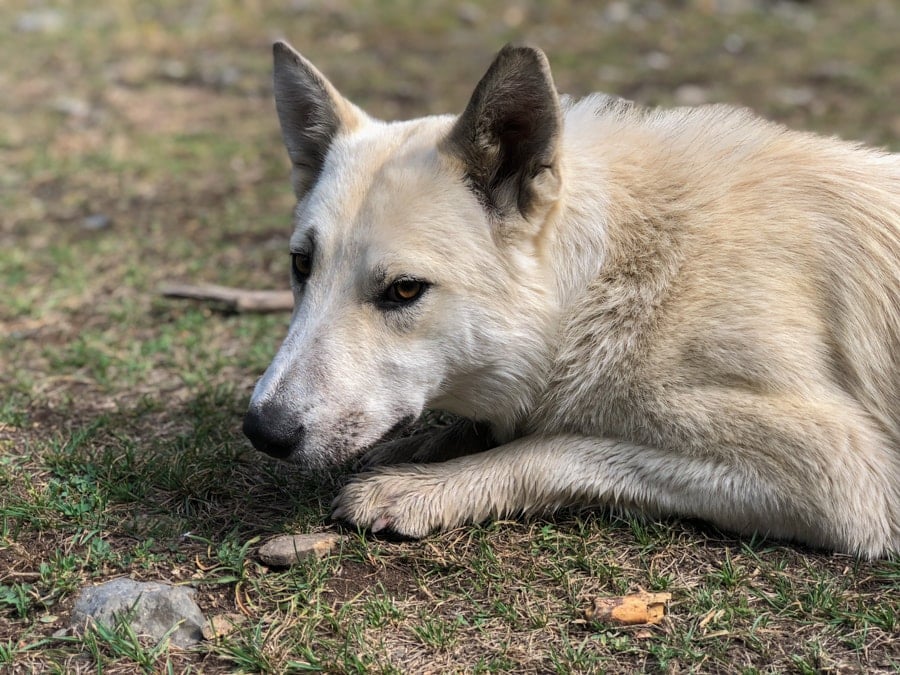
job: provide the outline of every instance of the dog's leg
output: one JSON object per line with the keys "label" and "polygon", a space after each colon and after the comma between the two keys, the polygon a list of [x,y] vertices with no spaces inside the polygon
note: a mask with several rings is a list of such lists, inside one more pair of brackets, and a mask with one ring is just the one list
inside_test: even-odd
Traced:
{"label": "dog's leg", "polygon": [[448,425],[377,445],[363,455],[358,464],[364,471],[379,466],[403,463],[424,463],[444,461],[469,454],[483,451],[496,445],[487,425],[476,423],[467,419],[459,419]]}
{"label": "dog's leg", "polygon": [[335,499],[334,517],[377,531],[386,528],[405,536],[421,537],[433,530],[504,515],[543,511],[574,504],[616,504],[656,514],[678,514],[702,518],[732,531],[756,532],[873,556],[899,545],[897,495],[892,492],[890,471],[897,469],[896,461],[885,460],[889,448],[876,430],[855,426],[837,410],[756,401],[755,407],[738,394],[736,400],[693,399],[694,411],[680,415],[673,411],[672,434],[679,437],[678,450],[664,450],[639,444],[572,435],[528,436],[488,451],[437,464],[392,466],[354,478]]}

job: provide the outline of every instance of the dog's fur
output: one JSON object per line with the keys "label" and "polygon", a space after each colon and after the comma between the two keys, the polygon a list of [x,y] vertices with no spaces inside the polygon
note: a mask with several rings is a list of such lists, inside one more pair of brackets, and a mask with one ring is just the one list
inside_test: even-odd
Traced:
{"label": "dog's fur", "polygon": [[295,309],[285,342],[254,391],[244,430],[259,449],[315,468],[358,457],[396,425],[434,407],[467,419],[447,429],[369,450],[368,464],[386,464],[349,482],[336,498],[334,516],[364,527],[417,537],[469,521],[571,505],[606,504],[653,514],[695,516],[735,532],[764,534],[872,557],[900,551],[900,156],[783,128],[726,105],[649,111],[601,94],[575,102],[558,98],[542,51],[508,46],[497,55],[463,113],[388,124],[371,118],[341,96],[315,68],[283,42],[275,50],[275,97],[298,200],[291,249],[300,270],[294,277]]}

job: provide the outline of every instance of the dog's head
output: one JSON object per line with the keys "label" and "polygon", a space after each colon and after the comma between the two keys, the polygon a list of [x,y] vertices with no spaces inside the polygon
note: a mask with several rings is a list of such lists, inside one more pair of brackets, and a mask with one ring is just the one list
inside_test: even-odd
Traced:
{"label": "dog's head", "polygon": [[499,53],[460,117],[438,116],[397,123],[375,121],[343,97],[313,66],[284,42],[274,45],[274,90],[283,138],[293,166],[293,184],[297,199],[290,249],[295,307],[286,339],[253,393],[243,430],[259,450],[316,468],[345,461],[430,405],[489,422],[510,418],[523,408],[527,386],[522,383],[544,346],[545,272],[541,257],[545,222],[553,216],[561,185],[557,153],[561,122],[560,106],[544,54],[532,48],[506,47]]}

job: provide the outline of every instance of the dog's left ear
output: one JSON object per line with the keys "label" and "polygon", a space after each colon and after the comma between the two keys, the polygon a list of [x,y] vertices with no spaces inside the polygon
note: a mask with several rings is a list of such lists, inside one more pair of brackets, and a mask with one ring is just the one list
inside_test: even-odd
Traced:
{"label": "dog's left ear", "polygon": [[466,167],[467,176],[487,207],[501,217],[513,215],[517,211],[527,219],[557,197],[559,189],[558,148],[562,124],[560,104],[546,56],[540,49],[507,45],[499,53],[477,86],[466,109],[458,119],[443,147],[446,152],[461,159]]}

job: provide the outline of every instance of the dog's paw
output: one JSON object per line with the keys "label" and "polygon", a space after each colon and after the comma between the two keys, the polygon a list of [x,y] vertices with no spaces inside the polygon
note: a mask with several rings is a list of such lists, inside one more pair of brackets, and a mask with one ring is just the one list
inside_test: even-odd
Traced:
{"label": "dog's paw", "polygon": [[439,497],[441,484],[411,467],[396,467],[359,475],[342,488],[332,504],[332,519],[343,521],[374,532],[387,531],[406,537],[418,539],[445,525]]}

